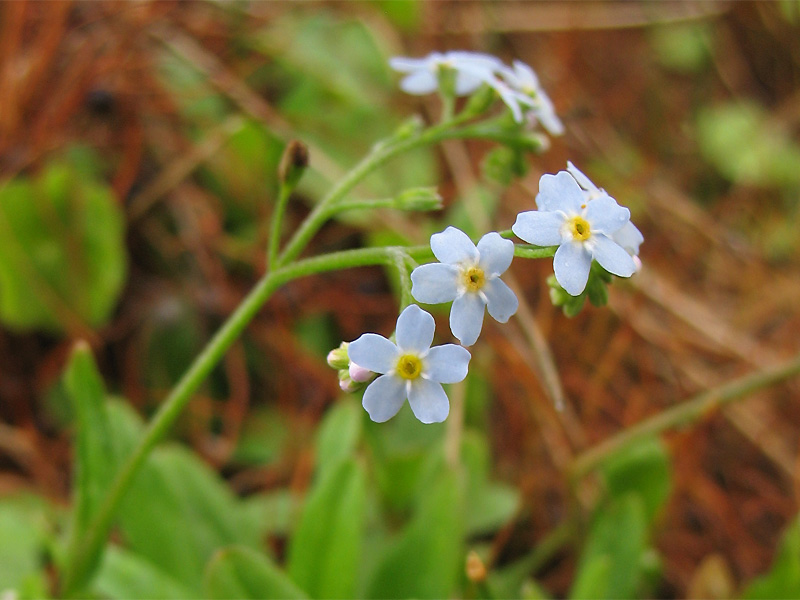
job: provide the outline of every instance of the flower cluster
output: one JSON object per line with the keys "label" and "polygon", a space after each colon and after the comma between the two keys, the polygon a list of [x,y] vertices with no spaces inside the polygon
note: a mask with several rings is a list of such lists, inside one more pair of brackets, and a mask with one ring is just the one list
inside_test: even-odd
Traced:
{"label": "flower cluster", "polygon": [[[637,255],[644,236],[630,221],[630,211],[596,185],[569,161],[565,171],[541,176],[536,202],[537,209],[519,213],[509,233],[488,232],[475,244],[463,231],[451,226],[430,237],[430,249],[437,262],[419,265],[410,273],[410,294],[418,303],[429,304],[451,303],[449,322],[452,334],[460,343],[432,347],[435,325],[434,318],[414,303],[404,308],[397,321],[394,340],[369,332],[329,353],[328,363],[339,370],[340,386],[347,392],[364,388],[363,405],[372,420],[382,423],[397,414],[407,398],[415,416],[424,423],[442,422],[449,414],[449,401],[441,384],[458,383],[466,377],[471,355],[466,348],[478,342],[486,311],[498,322],[505,323],[516,313],[519,303],[514,291],[500,278],[509,268],[518,247],[510,238],[513,234],[529,244],[545,250],[538,255],[552,256],[559,301],[568,315],[579,311],[587,292],[593,304],[602,305],[611,276],[629,277],[642,267]],[[390,66],[406,74],[400,88],[412,94],[425,94],[440,89],[453,95],[472,94],[485,85],[494,90],[510,109],[516,121],[538,122],[552,134],[562,133],[563,127],[532,69],[516,60],[510,69],[494,56],[465,52],[434,53],[422,59],[393,58]],[[520,255],[524,256],[529,247],[520,246]]]}
{"label": "flower cluster", "polygon": [[552,135],[563,134],[563,125],[555,112],[553,104],[541,86],[535,73],[531,67],[517,60],[509,67],[496,57],[481,53],[461,51],[453,51],[445,53],[435,52],[421,59],[397,57],[390,59],[390,67],[407,75],[400,83],[401,89],[413,95],[424,95],[438,90],[444,75],[448,73],[455,74],[453,93],[458,96],[473,94],[483,84],[493,89],[508,107],[516,122],[540,123]]}

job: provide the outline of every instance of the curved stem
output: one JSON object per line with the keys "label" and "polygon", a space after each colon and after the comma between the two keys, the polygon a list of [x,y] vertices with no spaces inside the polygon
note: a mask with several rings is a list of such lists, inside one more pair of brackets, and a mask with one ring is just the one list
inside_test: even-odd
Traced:
{"label": "curved stem", "polygon": [[622,431],[614,436],[586,451],[575,459],[570,470],[570,477],[575,480],[591,472],[609,456],[621,448],[636,441],[659,434],[671,428],[692,422],[727,404],[747,396],[753,392],[791,378],[800,375],[800,354],[792,360],[776,367],[739,378],[714,389],[701,393],[689,400],[677,405]]}
{"label": "curved stem", "polygon": [[271,222],[270,232],[268,244],[267,259],[267,263],[270,270],[274,269],[278,255],[280,239],[281,227],[287,204],[293,188],[285,182],[281,182],[277,200]]}
{"label": "curved stem", "polygon": [[297,258],[314,235],[329,218],[329,207],[343,198],[372,171],[397,155],[415,148],[436,143],[452,135],[451,130],[475,115],[458,115],[452,119],[430,128],[412,136],[377,144],[372,151],[331,190],[328,195],[318,203],[285,247],[283,252],[276,263],[277,266],[282,266]]}
{"label": "curved stem", "polygon": [[68,596],[80,591],[96,565],[95,560],[99,555],[99,549],[105,542],[119,504],[153,448],[167,433],[201,384],[275,290],[291,280],[312,274],[360,266],[384,264],[394,265],[398,252],[425,258],[431,251],[426,245],[408,248],[389,247],[348,250],[305,260],[266,274],[221,327],[179,381],[150,422],[142,438],[115,478],[89,528],[79,551],[68,559],[62,584],[63,595]]}

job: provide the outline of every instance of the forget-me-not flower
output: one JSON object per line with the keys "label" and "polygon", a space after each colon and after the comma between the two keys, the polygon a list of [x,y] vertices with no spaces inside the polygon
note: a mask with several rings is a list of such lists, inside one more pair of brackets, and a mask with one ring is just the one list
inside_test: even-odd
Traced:
{"label": "forget-me-not flower", "polygon": [[[514,59],[511,70],[504,66],[500,73],[507,87],[502,85],[495,88],[512,111],[518,123],[523,120],[523,115],[533,123],[538,122],[552,135],[561,135],[564,131],[563,124],[556,114],[554,106],[552,102],[541,86],[537,76],[531,67],[520,61]],[[520,110],[520,105],[527,110]]]}
{"label": "forget-me-not flower", "polygon": [[536,198],[538,210],[519,213],[512,228],[513,232],[526,242],[541,246],[559,245],[554,257],[554,270],[557,281],[570,295],[577,296],[585,290],[593,258],[608,272],[623,277],[629,277],[635,272],[636,266],[630,254],[614,240],[613,236],[629,222],[630,212],[606,194],[592,200],[586,198],[584,191],[570,173],[562,171],[556,175],[544,174],[540,180],[540,191]]}
{"label": "forget-me-not flower", "polygon": [[446,230],[431,237],[431,249],[440,263],[427,264],[416,268],[411,275],[413,297],[420,302],[433,304],[453,301],[450,316],[451,331],[465,347],[474,344],[481,332],[485,309],[498,321],[504,323],[515,313],[518,307],[518,301],[514,293],[499,277],[510,265],[514,255],[514,243],[493,232],[484,235],[476,246],[465,233],[451,225]]}
{"label": "forget-me-not flower", "polygon": [[[623,227],[613,234],[612,239],[629,253],[633,257],[638,271],[642,264],[638,260],[639,248],[645,239],[638,228],[629,220]],[[569,160],[567,163],[567,170],[575,179],[584,191],[585,197],[589,200],[593,200],[608,195],[605,190],[597,186]]]}
{"label": "forget-me-not flower", "polygon": [[400,409],[407,398],[414,415],[423,423],[443,422],[449,414],[449,401],[441,383],[458,383],[466,377],[471,356],[468,350],[455,344],[448,344],[432,347],[435,325],[433,317],[416,305],[409,305],[398,317],[396,329],[396,343],[378,334],[367,333],[350,343],[348,349],[350,359],[365,369],[382,374],[365,389],[362,404],[374,422],[384,422],[393,417]]}
{"label": "forget-me-not flower", "polygon": [[408,74],[400,83],[401,90],[414,95],[424,95],[436,91],[439,86],[439,73],[442,68],[449,68],[455,70],[455,93],[459,96],[471,94],[483,84],[492,79],[492,74],[503,66],[501,61],[495,57],[487,54],[463,51],[451,51],[444,53],[434,52],[423,58],[394,57],[389,60],[390,65],[394,70]]}

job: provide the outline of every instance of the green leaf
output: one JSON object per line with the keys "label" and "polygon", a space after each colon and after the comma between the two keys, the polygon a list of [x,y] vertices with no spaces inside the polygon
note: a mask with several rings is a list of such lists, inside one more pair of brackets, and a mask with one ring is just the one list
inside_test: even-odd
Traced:
{"label": "green leaf", "polygon": [[352,398],[347,397],[340,400],[334,407],[329,410],[321,424],[317,434],[316,451],[317,476],[322,476],[352,455],[361,437],[362,427],[363,411]]}
{"label": "green leaf", "polygon": [[37,179],[18,177],[0,188],[0,319],[11,328],[18,330],[44,329],[56,332],[103,325],[111,315],[125,280],[126,264],[124,241],[124,217],[110,188],[92,173],[81,171],[70,163],[51,164]]}
{"label": "green leaf", "polygon": [[642,562],[646,547],[647,528],[644,505],[640,497],[635,494],[626,494],[601,507],[590,530],[588,538],[582,552],[574,584],[570,594],[570,598],[634,598],[641,578]]}
{"label": "green leaf", "polygon": [[219,550],[208,565],[204,579],[207,597],[223,600],[230,598],[253,599],[296,599],[307,598],[306,594],[295,585],[284,572],[275,565],[266,555],[246,547],[230,547]]}
{"label": "green leaf", "polygon": [[169,572],[136,554],[116,546],[108,546],[102,564],[91,586],[103,597],[124,600],[130,598],[176,600],[202,597],[195,590],[176,581]]}
{"label": "green leaf", "polygon": [[177,446],[164,446],[156,450],[142,469],[121,504],[119,514],[120,527],[124,538],[131,549],[171,574],[177,581],[198,592],[205,565],[219,547],[234,544],[241,544],[257,547],[259,543],[258,532],[250,526],[250,514],[241,510],[241,503],[232,493],[219,476],[190,451]]}
{"label": "green leaf", "polygon": [[14,590],[20,593],[22,597],[35,597],[46,592],[45,579],[41,557],[46,544],[47,531],[43,525],[46,521],[46,506],[42,499],[32,496],[4,497],[0,503],[0,590]]}
{"label": "green leaf", "polygon": [[601,466],[601,471],[608,490],[612,496],[621,497],[630,492],[634,492],[642,498],[648,522],[652,522],[667,499],[671,490],[671,472],[669,455],[662,441],[658,438],[650,438],[628,446],[607,458]]}
{"label": "green leaf", "polygon": [[780,549],[770,571],[752,581],[742,594],[743,599],[756,600],[775,598],[800,598],[800,515],[789,526],[784,534]]}
{"label": "green leaf", "polygon": [[445,598],[453,595],[463,567],[464,554],[463,507],[464,497],[463,486],[454,472],[442,465],[436,476],[428,479],[430,486],[421,497],[417,510],[409,524],[395,544],[391,546],[379,563],[367,589],[366,598]]}
{"label": "green leaf", "polygon": [[[92,517],[97,511],[115,473],[118,460],[106,409],[106,402],[104,384],[95,364],[91,351],[87,344],[79,342],[75,347],[65,373],[65,385],[73,407],[77,434],[75,458],[75,500],[73,510],[71,538],[68,552],[76,552],[85,536]],[[100,553],[91,559],[97,562]]]}
{"label": "green leaf", "polygon": [[470,535],[478,535],[492,532],[508,522],[514,515],[519,505],[519,495],[516,489],[510,486],[490,481],[490,456],[488,443],[485,437],[473,431],[467,431],[464,436],[461,450],[463,463],[467,469],[468,479],[465,500],[465,522],[466,532]]}
{"label": "green leaf", "polygon": [[339,598],[352,597],[355,591],[365,520],[366,478],[363,466],[352,457],[343,461],[319,478],[309,493],[297,529],[291,538],[288,554],[288,571],[294,581],[313,598]]}

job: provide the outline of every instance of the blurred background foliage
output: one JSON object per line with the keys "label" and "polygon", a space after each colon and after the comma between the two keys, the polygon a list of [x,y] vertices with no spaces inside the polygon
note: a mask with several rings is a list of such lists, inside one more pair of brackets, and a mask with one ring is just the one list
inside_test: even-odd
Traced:
{"label": "blurred background foliage", "polygon": [[[436,185],[446,201],[443,211],[421,216],[386,211],[366,218],[348,213],[319,232],[310,252],[398,242],[422,243],[449,223],[471,232],[508,228],[517,212],[532,208],[539,177],[572,161],[623,203],[645,234],[642,273],[612,289],[609,306],[567,319],[548,302],[548,261],[514,263],[513,282],[524,302],[519,316],[503,329],[488,321],[467,382],[449,391],[462,411],[443,425],[423,426],[405,409],[389,424],[372,424],[354,397],[343,397],[323,358],[328,350],[367,331],[389,332],[397,315],[391,280],[377,267],[296,280],[271,299],[190,405],[171,441],[154,452],[121,508],[114,538],[87,593],[106,598],[149,597],[799,597],[800,398],[796,382],[764,391],[687,427],[612,454],[588,477],[570,477],[572,465],[591,446],[697,393],[744,373],[773,366],[797,352],[800,286],[800,3],[424,2],[386,0],[373,2],[10,2],[0,5],[0,589],[41,598],[55,591],[66,538],[80,527],[150,415],[205,342],[263,272],[278,160],[287,141],[298,137],[310,146],[312,168],[290,204],[287,231],[300,222],[316,199],[377,141],[418,113],[432,121],[440,110],[436,98],[408,98],[398,91],[387,57],[466,48],[522,60],[536,68],[568,130],[543,156],[517,156],[486,143],[455,141],[390,162],[355,191],[361,198],[389,197],[408,187]],[[474,550],[488,576],[464,568]],[[92,346],[72,352],[79,338]]]}

